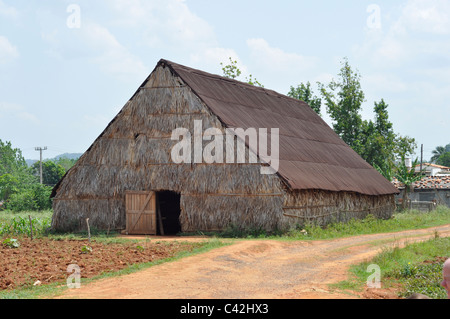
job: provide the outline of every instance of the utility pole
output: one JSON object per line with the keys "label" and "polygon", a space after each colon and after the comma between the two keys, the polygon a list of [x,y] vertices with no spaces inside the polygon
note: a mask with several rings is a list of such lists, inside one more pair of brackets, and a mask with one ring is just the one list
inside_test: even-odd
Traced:
{"label": "utility pole", "polygon": [[43,184],[43,177],[42,160],[42,151],[47,150],[47,147],[35,147],[35,150],[40,152],[40,184]]}
{"label": "utility pole", "polygon": [[421,154],[420,169],[420,174],[422,174],[423,157],[423,144],[421,144]]}

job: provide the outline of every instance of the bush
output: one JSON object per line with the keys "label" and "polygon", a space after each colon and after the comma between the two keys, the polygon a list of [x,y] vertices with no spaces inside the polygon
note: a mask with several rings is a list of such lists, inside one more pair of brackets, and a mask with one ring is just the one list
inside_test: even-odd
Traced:
{"label": "bush", "polygon": [[35,198],[33,190],[29,189],[28,189],[18,193],[12,194],[9,198],[6,203],[6,208],[15,212],[24,211],[34,210],[38,209],[38,206],[36,201]]}
{"label": "bush", "polygon": [[400,296],[406,297],[414,293],[421,293],[433,299],[445,299],[447,295],[440,283],[442,280],[442,261],[429,264],[422,264],[414,266],[409,265],[400,270],[400,276],[406,279],[405,290]]}
{"label": "bush", "polygon": [[43,185],[37,183],[28,188],[20,190],[20,191],[9,196],[9,199],[6,201],[5,206],[6,209],[16,212],[23,211],[43,210],[47,210],[52,208],[52,201],[50,197],[52,189],[51,187]]}
{"label": "bush", "polygon": [[52,201],[50,197],[52,191],[52,187],[43,185],[41,184],[35,184],[33,187],[34,199],[36,203],[37,209],[42,210],[52,209]]}

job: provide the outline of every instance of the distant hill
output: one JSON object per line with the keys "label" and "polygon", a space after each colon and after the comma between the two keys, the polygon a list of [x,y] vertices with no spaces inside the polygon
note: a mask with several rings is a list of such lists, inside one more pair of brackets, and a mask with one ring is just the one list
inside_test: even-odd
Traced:
{"label": "distant hill", "polygon": [[49,160],[56,160],[60,158],[76,159],[80,157],[81,157],[82,153],[66,153],[56,156],[52,159]]}
{"label": "distant hill", "polygon": [[[76,159],[80,157],[81,157],[82,153],[63,153],[65,154],[58,155],[53,158],[48,159],[44,159],[44,161],[47,160],[55,161],[61,158]],[[32,159],[27,159],[25,160],[28,166],[32,166],[35,162],[38,162],[38,160]]]}

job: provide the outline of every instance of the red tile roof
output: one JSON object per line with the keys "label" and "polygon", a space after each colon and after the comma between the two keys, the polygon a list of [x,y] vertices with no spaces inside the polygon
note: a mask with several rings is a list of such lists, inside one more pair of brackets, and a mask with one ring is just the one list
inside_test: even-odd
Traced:
{"label": "red tile roof", "polygon": [[[450,189],[450,175],[448,176],[426,176],[420,180],[415,182],[413,185],[414,188],[419,189]],[[399,180],[394,179],[394,181],[392,182],[395,187],[399,188],[403,188],[404,186],[403,184],[398,181]]]}

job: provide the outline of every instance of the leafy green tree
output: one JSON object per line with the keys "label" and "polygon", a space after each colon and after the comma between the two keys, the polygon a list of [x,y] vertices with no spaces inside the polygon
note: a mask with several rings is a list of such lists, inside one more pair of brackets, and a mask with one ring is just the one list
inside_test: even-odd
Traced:
{"label": "leafy green tree", "polygon": [[18,193],[36,183],[36,178],[30,174],[30,171],[20,150],[12,147],[11,142],[4,142],[0,140],[0,201],[5,201],[12,195]]}
{"label": "leafy green tree", "polygon": [[73,167],[78,159],[79,158],[73,159],[65,157],[60,157],[53,161],[53,162],[58,165],[61,165],[64,169],[67,172],[69,169]]}
{"label": "leafy green tree", "polygon": [[402,136],[398,134],[397,133],[394,143],[394,155],[395,153],[397,158],[406,157],[413,154],[415,149],[417,148],[417,144],[414,138],[412,138],[408,136]]}
{"label": "leafy green tree", "polygon": [[363,153],[360,138],[363,121],[360,112],[362,108],[362,104],[365,100],[365,96],[360,84],[360,75],[357,71],[353,71],[347,59],[344,58],[339,74],[339,78],[337,81],[333,80],[326,86],[320,83],[320,90],[324,99],[327,111],[331,118],[334,131],[351,147],[359,154]]}
{"label": "leafy green tree", "polygon": [[375,102],[374,105],[375,121],[363,121],[361,132],[362,132],[361,141],[363,146],[361,155],[368,163],[381,167],[385,161],[392,162],[394,161],[393,152],[395,136],[392,123],[389,120],[387,110],[388,106],[383,99],[379,103]]}
{"label": "leafy green tree", "polygon": [[385,177],[389,180],[392,180],[395,162],[396,159],[412,154],[416,146],[414,139],[407,136],[403,137],[394,133],[393,124],[389,121],[388,110],[387,112],[388,104],[382,99],[374,104],[375,121],[363,121],[362,126],[360,140],[362,146],[360,155],[370,164],[375,168]]}
{"label": "leafy green tree", "polygon": [[[61,165],[57,164],[52,161],[43,161],[42,166],[43,184],[52,186],[56,185],[59,181],[64,175],[66,171]],[[33,175],[37,177],[40,176],[40,164],[41,163],[37,162],[32,165],[31,170]]]}
{"label": "leafy green tree", "polygon": [[[233,79],[238,80],[242,72],[241,71],[238,67],[237,65],[237,61],[232,59],[233,58],[229,57],[229,64],[225,65],[223,63],[219,63],[222,67],[223,76],[229,78]],[[259,81],[250,74],[249,77],[246,77],[245,80],[247,83],[255,86],[264,87]]]}
{"label": "leafy green tree", "polygon": [[38,208],[34,195],[33,191],[30,189],[25,189],[20,192],[12,194],[8,199],[6,202],[6,208],[10,210],[18,212],[21,211],[28,211],[37,210]]}
{"label": "leafy green tree", "polygon": [[52,207],[52,199],[50,198],[52,190],[51,186],[42,185],[39,183],[35,183],[32,188],[33,198],[35,204],[35,208],[39,210],[44,210],[51,209]]}
{"label": "leafy green tree", "polygon": [[417,174],[415,172],[415,168],[418,163],[418,159],[414,160],[413,164],[411,169],[407,167],[405,161],[405,156],[402,154],[400,163],[397,165],[395,174],[394,174],[398,181],[404,185],[404,189],[402,203],[402,210],[407,209],[408,194],[410,190],[410,186],[415,182],[419,180],[423,177],[421,173]]}
{"label": "leafy green tree", "polygon": [[14,148],[12,147],[11,142],[7,141],[4,143],[0,138],[0,176],[4,174],[12,174],[18,172],[27,168],[26,162],[22,154],[20,149]]}
{"label": "leafy green tree", "polygon": [[[4,201],[3,208],[15,211],[32,210],[39,210],[50,209],[52,204],[50,197],[52,187],[39,184],[39,162],[34,165],[34,174],[32,169],[28,168],[20,150],[12,147],[10,142],[3,143],[0,139],[0,201]],[[50,184],[56,184],[65,172],[63,167],[52,162],[50,163],[44,162],[43,168],[44,174],[44,181]]]}
{"label": "leafy green tree", "polygon": [[0,200],[4,200],[8,199],[11,195],[16,193],[20,190],[20,186],[19,179],[15,176],[12,174],[7,173],[9,174],[4,174],[0,176]]}
{"label": "leafy green tree", "polygon": [[320,117],[321,115],[321,103],[322,103],[321,99],[314,95],[313,91],[312,91],[310,82],[307,82],[306,85],[302,83],[300,84],[296,87],[291,86],[290,91],[286,94],[290,97],[303,101],[309,105]]}
{"label": "leafy green tree", "polygon": [[450,152],[445,152],[436,160],[436,164],[444,166],[450,167]]}
{"label": "leafy green tree", "polygon": [[436,162],[440,157],[442,155],[446,152],[445,148],[442,146],[437,146],[432,152],[433,155],[432,156],[430,160],[432,162]]}
{"label": "leafy green tree", "polygon": [[341,64],[338,80],[333,80],[327,85],[319,84],[320,90],[325,103],[327,112],[331,118],[334,131],[365,160],[379,171],[383,176],[392,181],[395,160],[402,156],[412,154],[417,146],[414,139],[407,136],[402,136],[395,133],[393,128],[393,124],[389,121],[388,108],[388,104],[382,99],[378,102],[374,102],[374,120],[363,120],[360,113],[362,109],[362,104],[365,100],[365,95],[361,87],[360,82],[361,77],[358,71],[354,71],[349,64],[348,60],[344,58]]}

